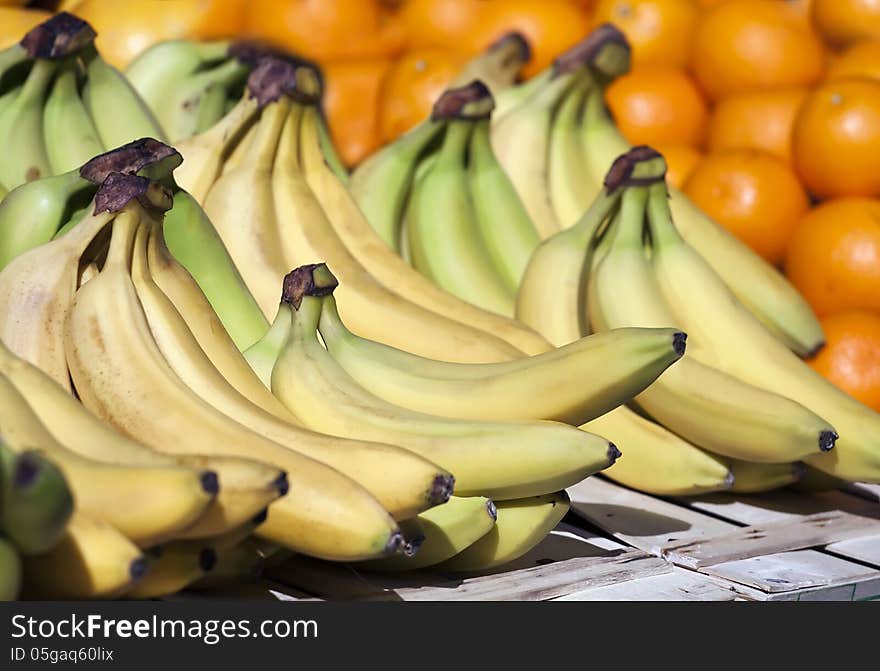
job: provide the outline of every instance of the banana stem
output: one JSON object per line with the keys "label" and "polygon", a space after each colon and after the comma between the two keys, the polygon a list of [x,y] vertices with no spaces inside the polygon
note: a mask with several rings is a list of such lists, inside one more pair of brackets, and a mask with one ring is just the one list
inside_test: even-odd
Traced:
{"label": "banana stem", "polygon": [[26,79],[19,95],[20,101],[25,102],[43,98],[58,67],[57,62],[41,59],[37,59]]}
{"label": "banana stem", "polygon": [[437,158],[437,165],[441,164],[457,166],[465,166],[468,146],[474,128],[474,123],[470,121],[456,120],[451,120],[448,125],[444,139]]}
{"label": "banana stem", "polygon": [[609,215],[619,204],[621,197],[621,189],[610,192],[604,188],[579,220],[571,227],[562,233],[572,238],[575,243],[585,248],[596,238],[596,234]]}
{"label": "banana stem", "polygon": [[611,243],[611,250],[630,248],[642,249],[643,245],[643,239],[646,203],[649,195],[646,187],[627,187],[623,193],[620,211],[616,219],[614,234]]}
{"label": "banana stem", "polygon": [[668,198],[668,193],[665,181],[650,186],[647,210],[647,216],[653,247],[658,248],[680,244],[685,242],[674,224]]}

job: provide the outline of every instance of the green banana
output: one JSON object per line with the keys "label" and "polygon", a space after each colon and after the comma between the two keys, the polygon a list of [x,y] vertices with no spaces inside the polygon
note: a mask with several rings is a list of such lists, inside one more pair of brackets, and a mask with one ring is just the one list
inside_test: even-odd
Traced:
{"label": "green banana", "polygon": [[8,539],[0,536],[0,601],[16,601],[21,590],[22,578],[22,561],[17,549]]}
{"label": "green banana", "polygon": [[476,82],[466,87],[447,90],[435,105],[433,117],[448,119],[445,137],[432,166],[413,188],[408,222],[409,248],[414,267],[449,292],[484,309],[507,316],[513,315],[513,295],[492,263],[487,247],[480,237],[467,172],[467,150],[476,121],[491,113],[493,102],[486,86]]}
{"label": "green banana", "polygon": [[65,223],[73,218],[73,213],[89,202],[94,194],[95,188],[86,180],[80,177],[78,169],[61,174],[25,183],[11,191],[0,203],[0,270],[22,253],[51,240]]}
{"label": "green banana", "polygon": [[522,277],[531,255],[540,242],[540,237],[514,186],[496,158],[491,145],[489,120],[477,121],[470,140],[469,153],[470,162],[468,170],[472,198],[477,226],[493,264],[503,280],[508,291],[515,295],[519,287]]}
{"label": "green banana", "polygon": [[86,83],[82,92],[83,101],[97,128],[102,144],[106,147],[118,147],[137,139],[147,137],[166,142],[166,137],[154,115],[132,86],[118,70],[107,63],[93,47],[83,50],[86,61]]}
{"label": "green banana", "polygon": [[45,103],[43,111],[43,133],[49,166],[53,174],[65,173],[78,167],[105,151],[101,142],[96,128],[80,97],[78,83],[79,62],[74,59],[69,59],[60,65],[59,70]]}
{"label": "green banana", "polygon": [[43,137],[43,105],[57,66],[55,62],[43,59],[36,59],[25,82],[12,101],[5,105],[0,116],[0,143],[3,147],[4,159],[0,163],[0,182],[8,189],[12,189],[24,183],[52,174]]}
{"label": "green banana", "polygon": [[20,551],[26,555],[46,552],[56,545],[62,537],[73,510],[73,496],[61,469],[39,453],[28,451],[16,453],[0,441],[0,474],[2,481],[0,488],[0,531],[14,542]]}
{"label": "green banana", "polygon": [[243,350],[251,346],[264,336],[269,326],[268,322],[242,279],[221,239],[199,203],[186,190],[180,189],[174,193],[173,207],[165,214],[163,229],[166,245],[174,257],[195,279],[239,349]]}

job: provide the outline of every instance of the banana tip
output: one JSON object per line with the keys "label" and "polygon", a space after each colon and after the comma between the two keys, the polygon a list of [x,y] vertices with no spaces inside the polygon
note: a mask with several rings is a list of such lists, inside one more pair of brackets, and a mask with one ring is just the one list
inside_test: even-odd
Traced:
{"label": "banana tip", "polygon": [[728,489],[732,488],[735,483],[735,476],[732,471],[728,471],[723,483],[725,488]]}
{"label": "banana tip", "polygon": [[614,443],[609,442],[608,447],[607,454],[609,462],[609,466],[614,464],[622,455],[622,453],[617,447]]}
{"label": "banana tip", "polygon": [[410,539],[405,542],[403,548],[403,555],[409,558],[415,557],[425,540],[425,536],[421,534]]}
{"label": "banana tip", "polygon": [[217,562],[217,556],[216,551],[212,548],[204,548],[199,554],[198,563],[201,570],[208,572],[212,570]]}
{"label": "banana tip", "polygon": [[265,508],[252,518],[252,524],[258,526],[265,522],[268,516],[268,508]]}
{"label": "banana tip", "polygon": [[834,448],[836,441],[839,437],[836,431],[830,430],[824,430],[820,432],[818,441],[819,443],[819,448],[821,452],[827,452]]}
{"label": "banana tip", "polygon": [[455,477],[450,474],[435,475],[428,495],[429,503],[433,505],[438,505],[446,502],[451,496],[454,490]]}
{"label": "banana tip", "polygon": [[676,332],[673,336],[673,348],[675,353],[680,357],[684,355],[686,348],[687,334],[683,332]]}
{"label": "banana tip", "polygon": [[497,521],[497,508],[494,502],[490,498],[486,504],[487,511],[493,520]]}
{"label": "banana tip", "polygon": [[35,482],[40,470],[40,464],[35,455],[29,453],[25,453],[20,455],[16,461],[12,481],[14,488],[24,488],[28,487]]}
{"label": "banana tip", "polygon": [[212,471],[205,471],[201,476],[200,480],[202,489],[209,495],[217,495],[220,489],[219,478],[216,472]]}
{"label": "banana tip", "polygon": [[132,561],[129,566],[129,574],[132,580],[138,581],[146,575],[149,567],[146,557],[141,556]]}
{"label": "banana tip", "polygon": [[289,489],[289,482],[286,473],[281,473],[272,484],[277,490],[280,496],[284,496],[288,493]]}
{"label": "banana tip", "polygon": [[395,530],[390,536],[385,546],[384,551],[385,555],[390,555],[395,554],[405,548],[406,542],[402,533],[398,530]]}

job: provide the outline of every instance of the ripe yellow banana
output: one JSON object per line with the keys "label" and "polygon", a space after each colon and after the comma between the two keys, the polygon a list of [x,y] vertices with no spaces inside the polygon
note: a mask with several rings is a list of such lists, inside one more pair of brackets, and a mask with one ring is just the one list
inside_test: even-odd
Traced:
{"label": "ripe yellow banana", "polygon": [[736,460],[728,460],[735,479],[730,491],[734,493],[758,493],[780,488],[796,483],[803,477],[806,469],[805,465],[800,462],[781,464],[765,464]]}
{"label": "ripe yellow banana", "polygon": [[23,596],[36,599],[81,599],[116,598],[144,578],[148,567],[147,560],[140,549],[117,530],[108,524],[91,518],[80,512],[74,512],[61,541],[47,553],[28,557],[24,563]]}
{"label": "ripe yellow banana", "polygon": [[124,595],[125,598],[136,599],[150,599],[175,594],[206,575],[214,568],[217,558],[216,549],[202,542],[190,541],[176,541],[151,549],[146,553],[148,568],[144,578],[135,583]]}
{"label": "ripe yellow banana", "polygon": [[539,544],[562,519],[571,507],[568,495],[563,491],[539,496],[496,503],[497,515],[496,523],[487,534],[461,552],[437,566],[437,570],[457,572],[484,571],[506,564],[519,558]]}
{"label": "ripe yellow banana", "polygon": [[[332,265],[343,283],[337,294],[340,312],[357,334],[425,356],[452,361],[497,361],[513,359],[521,355],[521,351],[494,335],[443,317],[408,300],[378,282],[346,247],[330,223],[306,180],[301,163],[300,124],[303,114],[303,105],[296,103],[283,131],[272,177],[278,227],[287,270],[306,264],[322,262]],[[318,91],[316,82],[310,89],[307,77],[301,76],[298,81],[300,98],[311,94],[313,105]],[[273,316],[278,302],[277,294],[272,309]]]}
{"label": "ripe yellow banana", "polygon": [[111,219],[111,214],[104,212],[97,214],[88,214],[65,236],[30,250],[12,260],[0,273],[0,340],[17,355],[39,367],[66,389],[71,389],[63,345],[63,325],[77,286],[78,265],[94,240],[100,237],[102,230]]}
{"label": "ripe yellow banana", "polygon": [[[338,439],[301,428],[294,424],[294,417],[282,407],[287,419],[282,419],[246,398],[215,367],[202,349],[179,312],[153,281],[147,266],[147,236],[161,241],[161,225],[147,223],[138,228],[132,258],[131,275],[137,295],[158,348],[176,374],[197,394],[217,409],[258,434],[338,470],[363,486],[395,517],[403,519],[446,500],[451,493],[454,480],[450,474],[434,464],[398,447]],[[276,403],[280,403],[252,372],[233,345],[229,353],[237,356],[256,387]],[[215,339],[226,334],[220,330]]]}
{"label": "ripe yellow banana", "polygon": [[164,441],[163,450],[187,453],[212,453],[259,459],[287,471],[291,484],[290,491],[271,505],[267,522],[260,529],[260,535],[303,553],[330,559],[362,559],[397,551],[401,537],[394,521],[375,499],[358,484],[330,468],[252,432],[203,401],[175,375],[156,345],[132,282],[130,260],[138,225],[147,214],[134,199],[115,217],[109,252],[101,272],[78,290],[65,327],[65,348],[74,384],[85,405],[129,435]]}
{"label": "ripe yellow banana", "polygon": [[365,562],[362,567],[372,570],[381,571],[395,571],[419,569],[438,564],[471,546],[489,533],[495,525],[496,509],[494,502],[487,498],[478,496],[468,497],[460,497],[454,496],[446,503],[420,514],[417,519],[424,538],[413,556],[400,555],[380,560]]}
{"label": "ripe yellow banana", "polygon": [[216,482],[204,479],[199,471],[175,466],[165,467],[122,466],[86,458],[66,448],[51,435],[21,395],[5,376],[0,375],[0,418],[5,442],[17,453],[32,449],[56,463],[63,473],[74,495],[77,508],[89,515],[112,525],[134,542],[144,547],[166,540],[194,523],[205,513],[216,493]]}
{"label": "ripe yellow banana", "polygon": [[[499,337],[527,353],[536,353],[546,349],[546,343],[532,330],[513,320],[482,309],[445,291],[414,269],[382,240],[360,208],[369,207],[373,217],[385,216],[386,210],[395,209],[394,198],[400,200],[397,215],[389,213],[391,217],[400,217],[405,195],[394,191],[396,182],[406,181],[406,176],[396,177],[401,171],[414,172],[417,154],[389,158],[378,161],[373,158],[374,168],[364,164],[353,174],[351,192],[339,181],[321,158],[316,138],[318,112],[313,106],[303,110],[302,127],[302,141],[303,167],[307,182],[318,199],[329,221],[347,248],[375,279],[407,300],[449,319],[476,327]],[[413,155],[410,165],[396,165],[405,158],[409,159]],[[360,191],[354,191],[359,183]]]}
{"label": "ripe yellow banana", "polygon": [[[655,419],[679,435],[711,451],[734,458],[762,462],[790,462],[831,449],[837,436],[832,426],[805,407],[783,396],[772,394],[712,367],[711,363],[686,355],[677,364],[669,369],[650,387],[637,396],[635,401]],[[648,187],[625,186],[620,210],[612,221],[605,253],[595,266],[588,287],[590,321],[596,331],[637,325],[658,327],[676,325],[676,320],[653,280],[642,238]],[[696,338],[696,348],[705,345],[704,339]]]}
{"label": "ripe yellow banana", "polygon": [[384,401],[356,383],[319,343],[317,330],[322,304],[320,297],[335,287],[336,281],[324,265],[299,268],[286,277],[284,299],[291,313],[292,329],[272,373],[272,390],[310,428],[336,435],[369,440],[385,440],[414,451],[451,471],[456,479],[456,492],[462,496],[485,495],[501,499],[516,498],[559,490],[609,466],[619,455],[618,449],[604,439],[561,423],[544,421],[486,422],[460,420],[415,412]]}
{"label": "ripe yellow banana", "polygon": [[652,259],[653,276],[679,322],[704,344],[703,351],[696,354],[703,359],[711,356],[713,365],[749,383],[804,404],[830,421],[841,436],[834,450],[806,458],[808,464],[834,476],[850,480],[880,482],[880,415],[837,388],[802,361],[760,323],[743,304],[735,298],[720,277],[695,249],[688,244],[678,231],[669,210],[665,185],[653,187],[648,210],[650,229],[655,244]]}
{"label": "ripe yellow banana", "polygon": [[[475,420],[547,419],[578,425],[596,417],[630,400],[649,385],[668,367],[676,362],[684,351],[684,335],[672,329],[621,329],[584,338],[562,350],[504,363],[488,364],[461,364],[431,361],[357,336],[349,331],[339,316],[332,295],[324,298],[319,329],[328,350],[338,364],[360,385],[390,403],[424,413]],[[426,375],[419,370],[422,361],[425,368],[434,368],[434,374]],[[582,384],[570,385],[571,378],[585,380]]]}

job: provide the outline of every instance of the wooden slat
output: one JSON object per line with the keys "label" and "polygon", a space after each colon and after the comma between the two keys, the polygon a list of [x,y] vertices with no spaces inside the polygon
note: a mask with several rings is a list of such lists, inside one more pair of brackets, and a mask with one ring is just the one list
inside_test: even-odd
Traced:
{"label": "wooden slat", "polygon": [[560,601],[731,601],[741,599],[741,595],[726,582],[684,569],[676,569],[671,572],[648,577],[634,579],[626,582],[587,588],[559,598]]}
{"label": "wooden slat", "polygon": [[813,514],[794,519],[747,527],[723,535],[697,541],[670,544],[663,548],[662,556],[677,564],[688,568],[697,569],[725,562],[820,546],[861,537],[880,534],[880,523],[874,520],[838,511],[832,511]]}
{"label": "wooden slat", "polygon": [[770,595],[822,587],[822,591],[834,593],[839,587],[850,586],[854,593],[858,582],[875,582],[880,590],[880,576],[869,567],[861,567],[851,562],[814,551],[803,550],[739,560],[715,565],[701,569],[707,574],[727,579],[739,584],[754,588]]}

